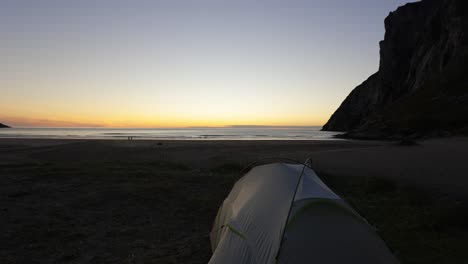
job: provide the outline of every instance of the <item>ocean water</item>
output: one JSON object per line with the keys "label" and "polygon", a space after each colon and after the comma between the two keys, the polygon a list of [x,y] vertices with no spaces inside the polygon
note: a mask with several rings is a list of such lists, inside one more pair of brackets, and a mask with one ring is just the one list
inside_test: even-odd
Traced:
{"label": "ocean water", "polygon": [[0,129],[0,138],[55,138],[78,139],[126,139],[131,136],[135,140],[141,139],[150,140],[160,140],[164,139],[179,140],[327,140],[334,139],[333,136],[338,132],[330,132],[320,131],[320,127],[252,127],[230,127],[208,128],[179,128],[175,129],[159,128],[58,128],[16,128]]}

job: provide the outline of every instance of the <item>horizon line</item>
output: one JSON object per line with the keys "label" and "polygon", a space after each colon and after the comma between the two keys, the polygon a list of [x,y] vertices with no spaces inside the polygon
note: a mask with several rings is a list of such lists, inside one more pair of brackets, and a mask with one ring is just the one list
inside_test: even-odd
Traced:
{"label": "horizon line", "polygon": [[206,129],[213,128],[302,128],[317,127],[321,127],[324,125],[226,125],[224,126],[193,126],[171,127],[124,127],[118,126],[114,127],[110,126],[10,126],[10,128],[39,128],[72,129],[197,129],[208,128]]}

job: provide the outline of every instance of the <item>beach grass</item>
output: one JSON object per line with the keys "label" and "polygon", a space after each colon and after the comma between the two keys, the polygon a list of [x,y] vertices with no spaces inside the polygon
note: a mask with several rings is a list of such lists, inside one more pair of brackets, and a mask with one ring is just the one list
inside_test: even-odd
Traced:
{"label": "beach grass", "polygon": [[[0,195],[1,225],[4,231],[0,239],[0,263],[207,263],[211,255],[209,234],[218,209],[236,181],[242,176],[240,172],[255,158],[237,159],[246,156],[237,144],[229,145],[173,143],[173,149],[160,150],[147,148],[145,144],[129,146],[126,142],[117,144],[112,142],[91,142],[65,145],[55,147],[23,149],[14,152],[0,149]],[[377,177],[346,177],[326,174],[318,171],[319,177],[368,220],[402,263],[462,263],[468,259],[467,243],[468,239],[468,208],[465,200],[412,185]],[[267,152],[302,151],[300,146],[279,145],[277,151],[272,143],[265,143],[264,147],[256,146],[260,151],[264,148]],[[204,150],[203,160],[196,160],[197,154]],[[250,154],[251,147],[247,143],[243,148]],[[309,148],[301,143],[302,148]],[[226,152],[219,151],[228,148]]]}
{"label": "beach grass", "polygon": [[356,177],[350,178],[334,177],[330,175],[321,175],[325,182],[338,193],[363,216],[368,220],[402,263],[462,263],[468,259],[468,253],[466,249],[466,243],[468,239],[468,205],[464,200],[454,197],[439,193],[430,192],[414,186],[399,184],[391,180],[373,177]]}

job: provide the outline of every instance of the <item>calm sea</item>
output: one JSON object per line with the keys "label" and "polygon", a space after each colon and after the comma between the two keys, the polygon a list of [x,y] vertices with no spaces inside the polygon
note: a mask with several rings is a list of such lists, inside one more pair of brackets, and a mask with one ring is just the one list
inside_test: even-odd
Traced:
{"label": "calm sea", "polygon": [[143,129],[137,128],[37,128],[18,128],[0,129],[0,138],[57,138],[80,139],[126,139],[131,136],[135,140],[140,139],[151,139],[156,140],[161,139],[184,140],[323,140],[334,139],[333,136],[339,133],[331,132],[320,131],[320,127],[222,127],[218,128],[199,128],[155,129],[147,128]]}

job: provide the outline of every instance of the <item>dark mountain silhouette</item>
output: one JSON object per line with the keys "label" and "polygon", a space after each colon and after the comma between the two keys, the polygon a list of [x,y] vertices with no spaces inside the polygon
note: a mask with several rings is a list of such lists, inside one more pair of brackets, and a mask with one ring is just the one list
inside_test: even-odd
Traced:
{"label": "dark mountain silhouette", "polygon": [[10,127],[4,124],[0,123],[0,128],[8,128]]}
{"label": "dark mountain silhouette", "polygon": [[345,137],[356,138],[391,138],[433,136],[451,134],[468,134],[468,0],[424,0],[419,2],[407,4],[390,13],[385,22],[386,33],[384,39],[380,44],[380,64],[378,72],[369,77],[366,81],[353,90],[324,126],[322,130],[335,131],[346,131]]}

